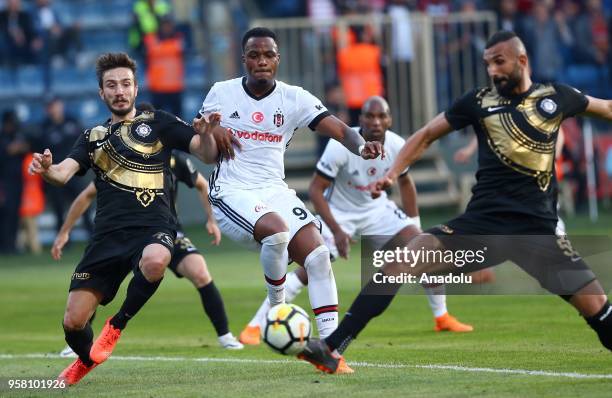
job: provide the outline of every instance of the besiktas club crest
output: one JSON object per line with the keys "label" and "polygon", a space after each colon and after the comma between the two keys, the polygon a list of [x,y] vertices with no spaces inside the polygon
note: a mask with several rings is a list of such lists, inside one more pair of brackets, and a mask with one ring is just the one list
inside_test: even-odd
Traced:
{"label": "besiktas club crest", "polygon": [[278,108],[276,112],[273,116],[273,122],[277,128],[283,125],[284,123],[284,116],[281,110],[279,109]]}

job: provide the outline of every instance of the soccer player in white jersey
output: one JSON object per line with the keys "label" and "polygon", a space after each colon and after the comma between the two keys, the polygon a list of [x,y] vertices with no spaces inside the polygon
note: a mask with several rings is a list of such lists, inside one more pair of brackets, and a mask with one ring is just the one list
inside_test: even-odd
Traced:
{"label": "soccer player in white jersey", "polygon": [[[408,237],[420,233],[420,222],[416,200],[416,189],[407,169],[398,179],[403,211],[384,193],[374,200],[370,193],[370,186],[389,169],[405,141],[400,136],[389,130],[392,120],[388,104],[384,98],[376,96],[369,98],[362,107],[360,118],[360,132],[366,141],[379,141],[384,144],[385,158],[367,161],[353,155],[336,141],[330,141],[317,165],[316,171],[310,186],[310,197],[318,214],[322,220],[322,236],[333,258],[348,258],[352,237],[362,235],[393,236],[399,233]],[[435,331],[469,332],[473,330],[472,326],[461,323],[447,312],[444,285],[430,285],[425,288],[435,320]],[[240,335],[240,341],[244,344],[259,344],[260,329],[270,305],[266,298],[254,317]],[[291,301],[308,281],[303,269],[299,268],[287,275],[286,284],[286,300]]]}
{"label": "soccer player in white jersey", "polygon": [[[378,142],[367,142],[356,132],[328,112],[319,100],[301,87],[293,86],[274,79],[280,59],[275,33],[265,28],[254,28],[244,34],[242,45],[246,76],[216,83],[208,93],[200,110],[201,118],[193,120],[196,128],[201,130],[207,123],[221,123],[207,137],[208,161],[218,163],[210,178],[210,200],[219,226],[224,234],[234,240],[259,250],[271,306],[285,301],[284,287],[288,257],[305,268],[310,283],[309,295],[320,336],[328,336],[337,326],[337,293],[328,250],[320,234],[317,220],[284,181],[284,152],[297,128],[306,127],[335,139],[354,154],[366,159],[374,159],[382,154],[382,145]],[[239,147],[234,152],[232,143]]]}

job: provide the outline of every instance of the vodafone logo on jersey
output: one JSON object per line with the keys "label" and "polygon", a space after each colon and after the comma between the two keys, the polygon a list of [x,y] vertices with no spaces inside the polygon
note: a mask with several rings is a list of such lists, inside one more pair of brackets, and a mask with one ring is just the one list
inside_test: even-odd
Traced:
{"label": "vodafone logo on jersey", "polygon": [[256,111],[258,112],[254,112],[251,116],[252,121],[256,123],[260,123],[264,120],[264,116],[262,112]]}
{"label": "vodafone logo on jersey", "polygon": [[232,135],[240,139],[274,143],[278,143],[282,142],[282,135],[278,135],[265,132],[258,132],[256,131],[252,132],[244,131],[240,131],[229,128],[228,130],[230,131]]}
{"label": "vodafone logo on jersey", "polygon": [[267,206],[264,204],[259,204],[257,205],[256,205],[254,209],[257,213],[267,209]]}

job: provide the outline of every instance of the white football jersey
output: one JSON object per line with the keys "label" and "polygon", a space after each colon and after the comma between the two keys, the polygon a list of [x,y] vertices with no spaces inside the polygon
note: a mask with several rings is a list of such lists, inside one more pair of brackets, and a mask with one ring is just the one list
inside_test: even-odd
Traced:
{"label": "white football jersey", "polygon": [[323,118],[329,114],[325,106],[315,97],[301,87],[292,86],[277,80],[273,91],[259,99],[252,96],[245,85],[246,78],[242,77],[215,83],[207,95],[200,110],[201,116],[216,112],[221,114],[221,126],[226,127],[242,143],[242,150],[237,150],[234,160],[225,160],[217,165],[211,177],[211,188],[216,189],[222,186],[234,188],[251,189],[276,185],[287,186],[284,182],[284,153],[295,131],[299,128],[308,126],[312,128]]}
{"label": "white football jersey", "polygon": [[[361,212],[371,209],[384,202],[387,196],[384,191],[380,197],[373,199],[370,192],[373,184],[389,170],[405,141],[400,136],[388,130],[385,134],[384,146],[385,154],[385,159],[378,158],[371,160],[366,160],[352,153],[335,140],[330,140],[316,166],[318,173],[333,181],[333,185],[326,190],[325,196],[330,205],[336,209],[348,212]],[[402,174],[408,171],[407,168]],[[353,128],[358,131],[358,128]]]}

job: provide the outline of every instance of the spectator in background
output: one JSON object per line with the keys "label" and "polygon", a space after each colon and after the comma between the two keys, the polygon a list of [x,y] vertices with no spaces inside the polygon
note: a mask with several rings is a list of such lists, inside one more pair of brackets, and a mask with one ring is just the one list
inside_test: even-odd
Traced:
{"label": "spectator in background", "polygon": [[500,0],[497,10],[498,20],[498,28],[501,30],[505,30],[519,32],[521,31],[520,20],[521,22],[520,15],[518,12],[518,7],[517,0]]}
{"label": "spectator in background", "polygon": [[0,41],[4,42],[4,53],[0,59],[0,63],[4,63],[13,68],[25,63],[30,63],[34,61],[34,54],[39,48],[40,42],[35,40],[35,34],[30,14],[22,10],[20,0],[7,0],[6,8],[0,12]]}
{"label": "spectator in background", "polygon": [[544,83],[558,81],[564,68],[563,50],[569,43],[564,43],[558,22],[553,17],[553,1],[539,1],[534,3],[532,10],[532,14],[525,19],[521,31],[521,35],[526,47],[531,63],[533,80]]}
{"label": "spectator in background", "polygon": [[80,51],[81,47],[80,32],[80,27],[78,23],[68,25],[62,20],[62,16],[52,7],[52,0],[37,0],[32,14],[34,28],[37,35],[42,41],[43,56],[51,57],[58,56],[63,61],[70,57],[70,50]]}
{"label": "spectator in background", "polygon": [[[40,149],[49,148],[57,159],[63,159],[67,157],[71,150],[75,142],[83,130],[81,126],[76,119],[66,114],[63,100],[58,97],[53,97],[48,102],[46,106],[46,116],[41,126]],[[56,229],[58,231],[64,220],[64,215],[67,210],[69,205],[84,188],[88,181],[83,182],[78,179],[73,179],[61,188],[50,184],[45,184],[45,192],[47,200],[50,205],[56,220]],[[86,212],[82,219],[85,227],[90,234],[93,232],[93,226],[91,220],[90,213]]]}
{"label": "spectator in background", "polygon": [[19,212],[23,186],[22,171],[22,166],[25,155],[29,150],[29,145],[21,133],[19,120],[13,110],[3,112],[0,127],[0,221],[0,253],[7,254],[16,253],[16,242],[19,220]]}
{"label": "spectator in background", "polygon": [[411,0],[390,0],[388,5],[387,12],[390,17],[392,22],[391,39],[392,60],[400,64],[404,64],[409,71],[410,64],[413,60],[414,56],[414,44],[412,27],[412,23],[410,15],[410,10]]}
{"label": "spectator in background", "polygon": [[306,16],[306,0],[255,0],[255,2],[265,17],[270,18],[295,17],[301,17]]}
{"label": "spectator in background", "polygon": [[78,51],[81,49],[78,24],[70,27],[62,23],[60,16],[52,7],[51,0],[37,0],[35,8],[32,13],[33,19],[33,25],[39,42],[40,51],[39,58],[43,73],[45,89],[49,90],[51,83],[51,75],[50,70],[52,62],[63,64],[71,49]]}
{"label": "spectator in background", "polygon": [[137,53],[143,56],[144,50],[144,38],[147,34],[156,33],[159,28],[159,18],[171,14],[171,6],[169,2],[164,0],[138,0],[134,2],[133,11],[133,23],[128,36],[129,46]]}
{"label": "spectator in background", "polygon": [[431,16],[446,16],[450,13],[451,9],[451,0],[418,0],[418,9],[422,11]]}
{"label": "spectator in background", "polygon": [[19,213],[21,224],[21,230],[18,236],[17,242],[20,249],[28,248],[33,254],[40,254],[42,250],[38,235],[38,227],[37,223],[38,217],[44,210],[45,206],[45,200],[43,190],[43,181],[40,175],[32,175],[28,172],[28,168],[33,158],[32,153],[28,153],[25,157],[22,165],[23,187]]}
{"label": "spectator in background", "polygon": [[596,66],[605,66],[608,58],[610,48],[609,27],[602,10],[601,0],[588,0],[585,5],[585,9],[577,18],[575,24],[576,45],[575,48],[575,58],[578,63],[590,64]]}
{"label": "spectator in background", "polygon": [[587,90],[598,96],[604,96],[608,94],[609,87],[608,62],[610,54],[610,42],[608,21],[604,17],[601,0],[589,0],[584,3],[583,12],[576,17],[573,26],[575,41],[571,55],[572,63],[568,69],[567,74],[569,83],[582,90]]}
{"label": "spectator in background", "polygon": [[356,42],[339,49],[337,54],[338,74],[344,93],[349,113],[350,125],[355,127],[359,122],[359,115],[361,111],[361,107],[370,96],[382,96],[384,91],[383,86],[383,78],[381,64],[381,50],[379,46],[374,43],[373,37],[369,29],[363,29]]}
{"label": "spectator in background", "polygon": [[146,54],[146,71],[148,86],[152,96],[152,103],[155,108],[164,110],[175,115],[182,115],[182,98],[184,87],[184,47],[182,34],[176,30],[174,22],[170,16],[163,16],[160,21],[160,27],[158,33],[149,33],[144,38]]}

